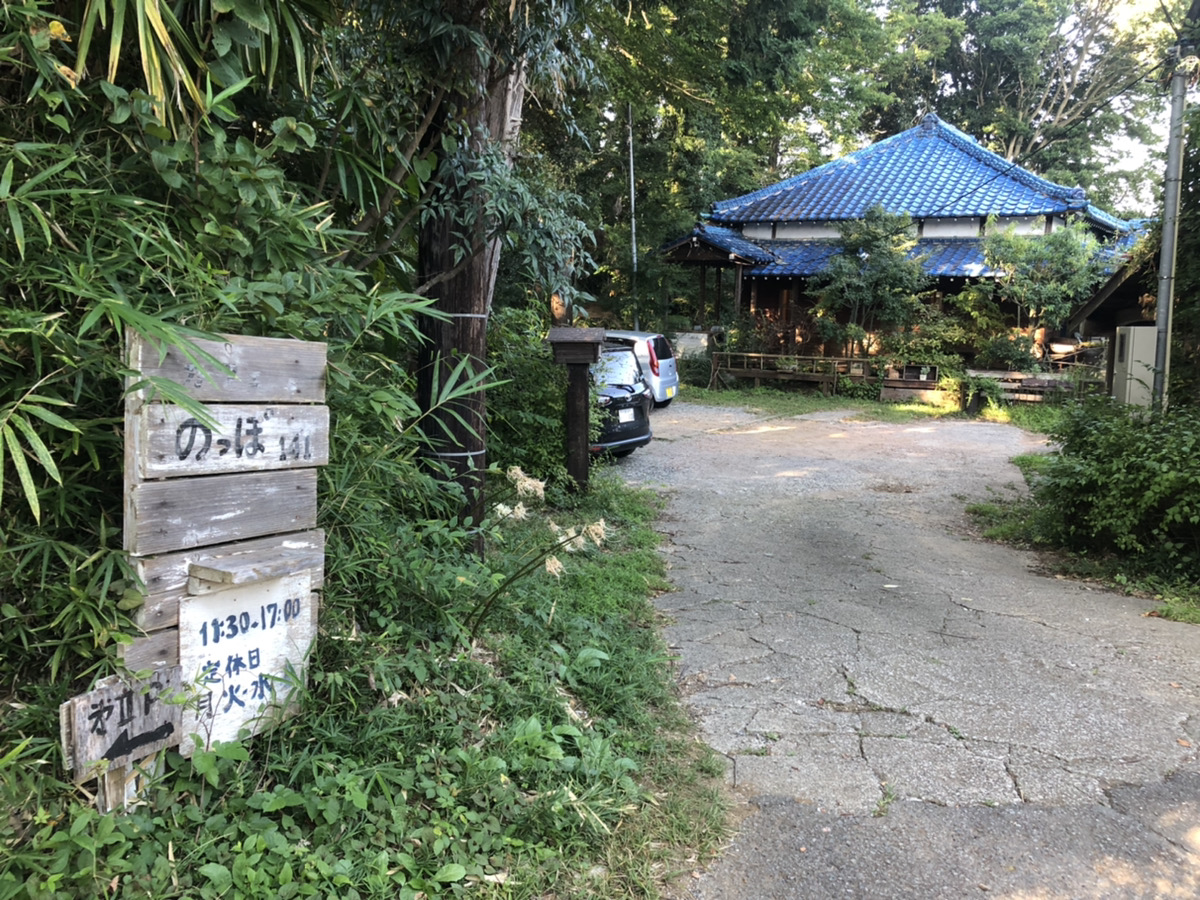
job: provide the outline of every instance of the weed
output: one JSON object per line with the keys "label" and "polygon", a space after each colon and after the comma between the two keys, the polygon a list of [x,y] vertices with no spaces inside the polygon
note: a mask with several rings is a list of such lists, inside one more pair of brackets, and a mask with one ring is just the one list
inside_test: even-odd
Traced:
{"label": "weed", "polygon": [[884,781],[880,783],[882,795],[877,802],[872,814],[875,817],[881,817],[886,816],[891,806],[898,798],[892,786],[889,782]]}

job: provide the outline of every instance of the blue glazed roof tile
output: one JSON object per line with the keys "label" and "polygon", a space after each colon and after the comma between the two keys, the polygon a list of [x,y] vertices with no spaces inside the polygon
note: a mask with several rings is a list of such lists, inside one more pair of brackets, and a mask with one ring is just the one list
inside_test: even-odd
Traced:
{"label": "blue glazed roof tile", "polygon": [[966,134],[929,113],[918,126],[782,182],[745,195],[716,203],[710,218],[717,226],[765,222],[812,222],[860,219],[874,206],[916,218],[1079,214],[1109,233],[1127,230],[1129,224],[1089,204],[1082,189],[1052,183],[984,148]]}
{"label": "blue glazed roof tile", "polygon": [[723,252],[732,254],[752,262],[770,262],[774,257],[757,244],[743,237],[739,231],[714,225],[701,224],[696,226],[690,234],[682,238],[672,241],[660,248],[660,252],[665,253],[690,242],[697,241],[705,243]]}
{"label": "blue glazed roof tile", "polygon": [[[947,277],[986,277],[998,274],[986,264],[982,239],[954,238],[950,239],[923,239],[917,242],[910,255],[924,257],[922,265],[927,275]],[[840,251],[837,242],[828,240],[810,240],[806,241],[762,241],[759,246],[772,254],[774,260],[747,270],[747,275],[758,276],[805,277],[815,275],[823,271],[830,258]]]}

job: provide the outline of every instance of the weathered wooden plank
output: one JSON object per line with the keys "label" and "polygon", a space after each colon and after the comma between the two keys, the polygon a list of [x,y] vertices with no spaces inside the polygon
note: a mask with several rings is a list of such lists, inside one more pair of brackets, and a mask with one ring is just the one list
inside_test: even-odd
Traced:
{"label": "weathered wooden plank", "polygon": [[179,636],[177,628],[169,628],[138,638],[131,644],[122,648],[121,656],[123,664],[131,671],[139,671],[164,666],[174,666],[179,664]]}
{"label": "weathered wooden plank", "polygon": [[320,403],[324,401],[327,348],[324,343],[244,336],[225,336],[225,341],[194,341],[193,346],[209,354],[231,371],[227,373],[210,363],[198,365],[190,361],[176,348],[168,348],[164,357],[158,349],[139,336],[130,341],[129,354],[130,367],[145,376],[165,377],[182,385],[192,397],[203,402],[302,403]]}
{"label": "weathered wooden plank", "polygon": [[180,654],[185,683],[194,686],[198,702],[184,714],[182,754],[189,755],[194,745],[189,735],[198,734],[206,745],[213,740],[236,740],[240,729],[260,730],[268,716],[282,716],[288,708],[291,690],[303,682],[307,655],[316,632],[317,611],[307,572],[183,599],[180,608]]}
{"label": "weathered wooden plank", "polygon": [[219,558],[201,563],[194,563],[189,566],[188,593],[194,595],[281,577],[291,573],[316,569],[323,564],[323,559],[318,553],[310,552],[304,555],[285,549],[253,553],[243,553],[236,556]]}
{"label": "weathered wooden plank", "polygon": [[224,543],[272,534],[311,529],[316,525],[316,471],[312,469],[166,480],[130,485],[126,499],[125,548],[135,557]]}
{"label": "weathered wooden plank", "polygon": [[60,726],[66,751],[64,758],[76,781],[81,782],[97,776],[105,769],[123,767],[158,750],[178,744],[181,739],[182,708],[179,704],[166,702],[181,692],[181,668],[175,667],[158,667],[144,680],[114,676],[102,680],[88,693],[73,698],[60,706]]}
{"label": "weathered wooden plank", "polygon": [[137,460],[141,479],[277,470],[326,465],[329,459],[329,412],[326,406],[284,405],[209,405],[207,411],[217,426],[212,429],[181,408],[170,404],[155,403],[142,406],[135,414],[133,425],[137,438]]}
{"label": "weathered wooden plank", "polygon": [[310,568],[313,590],[320,590],[323,585],[324,531],[318,530],[271,536],[232,544],[198,548],[172,553],[134,559],[137,572],[147,596],[136,617],[137,623],[146,633],[177,625],[179,600],[188,592],[189,568],[194,563],[206,564],[232,554],[275,551],[299,554],[307,562],[315,557],[319,562]]}

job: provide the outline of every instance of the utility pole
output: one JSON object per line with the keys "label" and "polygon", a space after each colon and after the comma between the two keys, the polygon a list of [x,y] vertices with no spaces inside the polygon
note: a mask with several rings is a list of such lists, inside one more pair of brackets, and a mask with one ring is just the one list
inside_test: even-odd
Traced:
{"label": "utility pole", "polygon": [[1169,376],[1172,321],[1184,143],[1184,117],[1188,82],[1195,64],[1193,44],[1182,39],[1170,50],[1173,68],[1170,80],[1171,105],[1166,173],[1164,180],[1164,203],[1156,317],[1156,348],[1152,390],[1152,404],[1160,411],[1166,411]]}
{"label": "utility pole", "polygon": [[631,230],[632,269],[631,290],[633,303],[634,325],[634,331],[640,331],[640,326],[638,310],[637,284],[638,261],[636,231],[635,180],[634,163],[634,146],[632,105],[629,101],[628,108],[629,177]]}

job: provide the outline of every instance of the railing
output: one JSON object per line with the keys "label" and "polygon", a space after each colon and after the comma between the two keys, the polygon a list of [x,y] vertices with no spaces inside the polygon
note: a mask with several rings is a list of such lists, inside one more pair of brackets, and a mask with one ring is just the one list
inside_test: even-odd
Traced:
{"label": "railing", "polygon": [[857,381],[869,379],[876,371],[869,360],[861,359],[732,352],[714,352],[711,384],[715,386],[719,373],[738,378],[754,378],[757,384],[760,379],[814,383],[819,385],[825,394],[835,393],[839,376],[845,376]]}
{"label": "railing", "polygon": [[830,378],[840,375],[866,378],[874,373],[871,361],[863,359],[732,352],[713,353],[714,368],[736,376],[794,378],[798,380],[815,380],[819,377]]}

